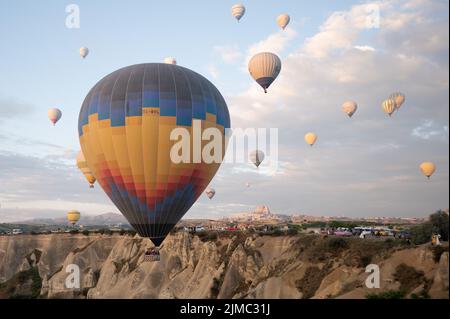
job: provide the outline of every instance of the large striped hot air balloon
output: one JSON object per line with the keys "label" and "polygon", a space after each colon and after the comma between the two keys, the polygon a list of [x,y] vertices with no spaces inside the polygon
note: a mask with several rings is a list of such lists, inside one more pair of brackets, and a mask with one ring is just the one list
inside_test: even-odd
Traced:
{"label": "large striped hot air balloon", "polygon": [[[99,184],[130,223],[141,236],[150,238],[155,246],[159,246],[170,231],[203,192],[221,164],[216,162],[208,164],[204,160],[177,163],[171,160],[171,148],[179,141],[171,140],[170,135],[173,130],[183,128],[192,133],[194,124],[201,123],[200,135],[208,128],[217,128],[221,136],[221,145],[225,148],[225,129],[230,127],[230,119],[227,106],[221,94],[212,83],[202,76],[186,68],[176,65],[160,63],[150,63],[130,66],[118,70],[106,76],[92,88],[83,102],[79,117],[79,137],[82,150],[91,169],[96,177]],[[201,150],[210,141],[202,141]],[[191,145],[196,134],[190,134]],[[190,155],[191,159],[194,151]]]}
{"label": "large striped hot air balloon", "polygon": [[90,185],[90,188],[93,188],[95,183],[96,179],[88,165],[85,159],[84,155],[82,151],[80,151],[77,156],[76,161],[77,166],[83,174]]}
{"label": "large striped hot air balloon", "polygon": [[249,72],[255,81],[263,88],[266,94],[269,87],[278,76],[281,70],[281,62],[280,58],[276,55],[272,53],[268,52],[263,52],[257,54],[253,56],[249,62],[248,66]]}

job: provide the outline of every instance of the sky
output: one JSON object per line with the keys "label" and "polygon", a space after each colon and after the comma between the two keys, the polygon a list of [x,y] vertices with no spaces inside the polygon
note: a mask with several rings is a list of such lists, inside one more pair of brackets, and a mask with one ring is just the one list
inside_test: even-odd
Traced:
{"label": "sky", "polygon": [[[91,191],[74,163],[79,147],[77,128],[78,114],[83,100],[91,87],[104,76],[121,67],[144,62],[161,62],[167,56],[174,56],[179,64],[200,73],[212,81],[225,98],[230,111],[232,128],[278,128],[278,168],[274,172],[263,163],[258,171],[249,164],[223,164],[210,184],[218,192],[212,201],[202,195],[184,218],[218,218],[254,209],[258,205],[267,205],[274,213],[361,217],[376,216],[425,216],[449,205],[449,30],[449,1],[431,0],[349,1],[266,1],[250,0],[242,1],[248,11],[238,24],[229,10],[235,1],[168,1],[49,1],[0,1],[0,222],[62,216],[70,208],[91,215],[118,211],[99,186]],[[252,55],[264,51],[274,52],[282,59],[282,72],[265,95],[248,73],[247,64]],[[406,103],[390,119],[381,111],[381,102],[396,90],[406,94]],[[78,5],[80,12],[80,28],[66,28],[66,7],[69,3]],[[434,161],[438,170],[429,181],[419,172],[418,165],[424,161]],[[49,107],[60,107],[64,116],[54,128],[46,118]],[[340,109],[345,100],[356,100],[359,108],[351,120]],[[277,15],[287,12],[291,18],[291,24],[283,32],[275,23]],[[319,138],[313,149],[302,138],[309,131],[316,132]],[[80,58],[78,51],[84,45],[91,50],[87,59]]]}

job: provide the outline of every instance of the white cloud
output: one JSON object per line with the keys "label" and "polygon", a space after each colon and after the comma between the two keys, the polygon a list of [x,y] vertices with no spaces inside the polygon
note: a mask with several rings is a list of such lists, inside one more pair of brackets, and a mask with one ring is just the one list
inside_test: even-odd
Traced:
{"label": "white cloud", "polygon": [[239,46],[235,44],[236,45],[232,45],[226,46],[228,45],[220,46],[215,46],[213,50],[215,54],[219,55],[219,56],[225,63],[230,64],[234,64],[238,62],[242,56]]}
{"label": "white cloud", "polygon": [[[436,209],[448,206],[448,122],[442,124],[442,119],[448,119],[448,39],[441,20],[437,16],[440,9],[424,10],[425,1],[403,15],[401,4],[408,1],[380,1],[381,28],[368,30],[366,26],[366,5],[357,5],[345,11],[332,14],[322,26],[317,34],[309,38],[296,50],[284,56],[281,74],[265,95],[256,83],[238,94],[228,98],[234,127],[279,127],[281,173],[267,178],[271,180],[260,184],[258,191],[273,209],[285,212],[294,207],[303,211],[321,214],[352,214],[423,215]],[[440,175],[433,186],[423,190],[423,180],[417,167],[425,153],[438,163]],[[382,112],[380,104],[390,93],[398,90],[406,93],[407,99],[401,109],[390,119]],[[359,107],[357,113],[349,120],[341,110],[341,104],[348,99],[357,100]],[[312,148],[305,147],[303,134],[311,129],[319,135],[318,143]],[[422,137],[433,138],[447,136],[434,144],[418,145],[417,139],[412,139],[412,130]],[[413,129],[421,118],[432,118],[436,126]],[[420,38],[435,37],[439,32],[439,46],[430,45],[430,41],[416,41],[416,35]],[[270,43],[269,37],[251,47],[256,48],[262,43]],[[392,21],[397,15],[401,21]],[[241,172],[247,179],[249,173]],[[421,194],[411,198],[411,194]]]}
{"label": "white cloud", "polygon": [[355,45],[354,48],[361,51],[371,52],[375,51],[375,48],[372,47],[367,45]]}
{"label": "white cloud", "polygon": [[417,137],[424,140],[437,139],[444,139],[448,140],[449,128],[448,124],[446,125],[439,125],[434,122],[435,121],[430,120],[426,120],[420,125],[414,128],[411,133],[412,136]]}
{"label": "white cloud", "polygon": [[207,70],[208,68],[208,72],[213,79],[216,80],[218,79],[220,75],[219,71],[215,65],[213,64],[209,64]]}
{"label": "white cloud", "polygon": [[297,32],[292,28],[288,28],[283,31],[276,32],[270,35],[265,39],[258,42],[252,45],[248,48],[247,52],[246,65],[252,56],[258,53],[268,51],[266,52],[271,52],[280,55],[282,54],[288,44],[297,36]]}

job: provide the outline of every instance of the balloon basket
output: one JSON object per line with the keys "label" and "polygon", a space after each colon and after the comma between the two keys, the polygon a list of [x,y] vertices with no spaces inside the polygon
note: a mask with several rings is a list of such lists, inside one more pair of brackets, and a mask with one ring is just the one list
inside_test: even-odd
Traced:
{"label": "balloon basket", "polygon": [[144,255],[144,262],[151,262],[160,261],[160,254],[158,249],[157,248],[153,248],[148,250],[147,250]]}

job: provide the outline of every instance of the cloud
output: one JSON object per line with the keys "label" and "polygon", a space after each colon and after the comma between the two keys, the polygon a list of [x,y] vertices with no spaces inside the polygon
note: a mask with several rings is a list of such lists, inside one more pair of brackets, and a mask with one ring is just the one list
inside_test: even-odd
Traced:
{"label": "cloud", "polygon": [[[420,216],[449,205],[448,186],[448,124],[441,119],[448,119],[448,38],[439,13],[443,10],[438,6],[427,7],[431,2],[424,1],[406,9],[401,6],[408,1],[383,1],[365,5],[355,5],[348,10],[334,13],[323,23],[318,33],[310,37],[300,46],[282,59],[283,65],[280,77],[270,86],[268,94],[263,94],[258,84],[253,84],[238,94],[227,97],[234,127],[279,127],[279,143],[280,173],[270,177],[262,175],[255,177],[243,169],[239,170],[242,176],[233,175],[232,181],[221,180],[221,186],[227,188],[226,183],[241,185],[247,179],[257,178],[257,194],[264,194],[264,201],[275,211],[287,213],[295,208],[312,214],[381,215],[413,215]],[[407,95],[405,104],[390,119],[381,111],[381,102],[391,93],[399,90]],[[438,164],[440,175],[433,180],[434,184],[424,189],[423,179],[418,168],[421,161],[431,158]],[[367,5],[379,5],[381,17],[379,29],[367,29]],[[341,104],[348,99],[357,100],[359,109],[351,120],[341,112]],[[314,148],[307,147],[302,138],[307,131],[315,131],[320,136]],[[428,41],[416,41],[416,35],[432,37],[438,33],[441,44],[434,46]],[[250,195],[249,199],[242,196],[242,202],[261,201],[261,197]],[[424,118],[433,120],[434,125],[424,124],[416,125]],[[425,143],[417,139],[418,135],[429,138],[434,143]],[[269,38],[249,47],[256,47],[261,43],[271,44]],[[401,21],[393,21],[396,16]]]}
{"label": "cloud", "polygon": [[357,45],[355,46],[354,47],[354,48],[359,50],[362,51],[371,52],[375,51],[375,48],[371,47],[372,46],[365,45],[359,46],[361,45]]}
{"label": "cloud", "polygon": [[100,188],[89,189],[88,185],[83,176],[75,165],[71,156],[71,161],[67,161],[68,151],[64,150],[42,158],[1,151],[0,154],[0,201],[1,205],[0,212],[0,222],[22,220],[40,217],[55,217],[65,213],[69,209],[76,209],[89,214],[98,214],[111,211],[117,212],[117,210]]}
{"label": "cloud", "polygon": [[9,119],[24,116],[31,113],[35,111],[35,106],[33,105],[18,99],[17,98],[0,96],[0,119]]}
{"label": "cloud", "polygon": [[440,125],[436,124],[433,120],[424,120],[423,123],[413,129],[411,133],[412,136],[425,140],[435,139],[439,139],[448,140],[449,129],[448,125]]}
{"label": "cloud", "polygon": [[219,71],[215,65],[213,64],[209,64],[207,68],[208,70],[208,72],[213,79],[216,80],[218,79],[220,75]]}
{"label": "cloud", "polygon": [[233,45],[216,46],[213,48],[214,54],[218,55],[225,63],[230,64],[234,64],[238,62],[242,56],[242,54],[240,50],[238,45],[235,44]]}
{"label": "cloud", "polygon": [[265,39],[258,42],[252,45],[248,48],[247,52],[246,65],[252,56],[258,53],[263,52],[271,52],[280,55],[283,53],[287,45],[297,36],[297,32],[292,28],[288,28],[283,31],[276,32],[270,35]]}

